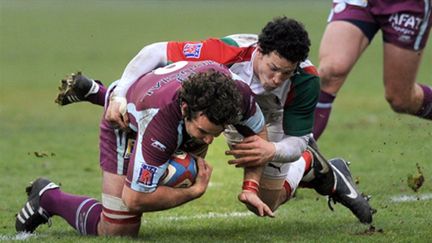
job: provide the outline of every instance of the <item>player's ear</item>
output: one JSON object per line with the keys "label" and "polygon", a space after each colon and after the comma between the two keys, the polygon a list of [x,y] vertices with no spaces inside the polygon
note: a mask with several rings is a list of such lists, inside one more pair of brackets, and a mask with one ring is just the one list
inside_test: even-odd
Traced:
{"label": "player's ear", "polygon": [[256,49],[258,53],[262,55],[262,48],[258,45],[260,44],[257,44],[257,48]]}
{"label": "player's ear", "polygon": [[265,54],[263,53],[261,48],[258,44],[256,54],[256,58],[261,59],[262,59]]}
{"label": "player's ear", "polygon": [[187,114],[189,113],[188,111],[188,107],[187,103],[182,101],[180,106],[181,110],[182,116],[186,118],[190,115]]}

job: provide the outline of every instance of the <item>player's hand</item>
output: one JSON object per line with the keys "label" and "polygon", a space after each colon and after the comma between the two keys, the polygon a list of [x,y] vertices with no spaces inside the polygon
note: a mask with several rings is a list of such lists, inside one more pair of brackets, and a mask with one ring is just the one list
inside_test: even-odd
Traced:
{"label": "player's hand", "polygon": [[200,157],[197,157],[198,173],[195,182],[191,187],[191,188],[195,190],[195,194],[197,198],[203,195],[207,188],[209,183],[213,168],[204,159]]}
{"label": "player's hand", "polygon": [[122,129],[127,129],[128,127],[129,121],[128,116],[126,110],[127,100],[123,97],[111,97],[110,102],[106,111],[105,115],[105,119],[111,124],[115,127],[118,127]]}
{"label": "player's hand", "polygon": [[255,192],[247,191],[248,190],[243,190],[238,196],[239,201],[240,201],[246,205],[249,210],[258,216],[264,217],[265,216],[274,217],[274,213],[272,211],[258,196]]}
{"label": "player's hand", "polygon": [[231,155],[235,156],[235,159],[229,160],[228,163],[236,165],[236,167],[248,167],[259,166],[263,165],[272,160],[275,154],[276,149],[273,143],[267,141],[256,135],[248,137],[246,137],[242,142],[237,144],[233,144],[231,150],[225,151],[226,155]]}

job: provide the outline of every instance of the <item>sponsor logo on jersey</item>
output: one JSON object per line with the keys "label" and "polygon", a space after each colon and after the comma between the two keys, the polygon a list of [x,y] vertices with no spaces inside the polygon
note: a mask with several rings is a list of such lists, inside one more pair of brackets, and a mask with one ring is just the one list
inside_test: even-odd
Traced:
{"label": "sponsor logo on jersey", "polygon": [[389,22],[390,22],[393,29],[403,35],[405,37],[402,37],[401,41],[408,41],[409,36],[415,35],[416,31],[419,29],[420,25],[422,22],[422,18],[417,17],[413,15],[406,13],[394,13],[396,14],[392,14],[389,18]]}
{"label": "sponsor logo on jersey", "polygon": [[166,150],[166,146],[162,144],[162,143],[157,140],[153,138],[151,138],[151,142],[152,140],[151,146],[163,152]]}
{"label": "sponsor logo on jersey", "polygon": [[157,167],[145,164],[142,164],[140,171],[138,182],[143,184],[146,185],[152,185],[153,178],[157,170]]}
{"label": "sponsor logo on jersey", "polygon": [[186,58],[199,58],[200,56],[201,49],[203,44],[201,43],[188,43],[184,45],[183,50],[183,54],[184,54]]}

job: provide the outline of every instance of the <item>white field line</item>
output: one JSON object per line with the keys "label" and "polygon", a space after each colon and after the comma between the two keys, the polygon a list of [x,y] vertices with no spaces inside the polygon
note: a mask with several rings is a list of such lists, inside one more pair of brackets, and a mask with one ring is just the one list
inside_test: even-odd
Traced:
{"label": "white field line", "polygon": [[15,235],[7,236],[9,235],[0,235],[0,241],[25,241],[30,239],[31,238],[36,238],[39,236],[36,234],[22,232]]}
{"label": "white field line", "polygon": [[[194,219],[202,219],[223,218],[236,218],[243,217],[252,216],[253,214],[249,212],[240,212],[222,213],[218,213],[208,212],[210,213],[191,216],[174,216],[162,217],[157,220],[166,221],[178,221]],[[0,242],[5,241],[23,241],[27,240],[31,238],[37,238],[40,236],[37,234],[26,233],[22,232],[15,235],[1,235],[0,233]],[[210,182],[209,187],[216,188],[222,187],[223,183],[211,183]],[[146,221],[144,218],[144,222]]]}
{"label": "white field line", "polygon": [[219,188],[223,186],[223,183],[216,182],[212,183],[214,182],[209,182],[209,183],[208,187],[217,188]]}
{"label": "white field line", "polygon": [[[254,214],[250,212],[238,212],[222,213],[218,213],[210,212],[206,214],[202,214],[191,216],[174,216],[160,217],[155,221],[181,221],[195,219],[204,219],[223,218],[239,218],[243,217],[254,216]],[[154,219],[150,220],[153,221],[153,220]]]}
{"label": "white field line", "polygon": [[405,202],[410,202],[422,200],[432,200],[432,193],[427,193],[427,194],[409,195],[400,195],[394,196],[390,198],[391,201],[396,203]]}
{"label": "white field line", "polygon": [[[254,214],[250,212],[236,212],[224,213],[220,213],[208,212],[210,213],[191,216],[172,216],[162,217],[158,218],[158,220],[165,221],[178,221],[196,219],[202,219],[223,218],[239,218],[243,217],[254,216]],[[429,194],[419,194],[418,196],[414,195],[399,195],[391,197],[390,200],[397,203],[404,202],[409,202],[421,200],[432,200],[432,193],[427,193]],[[278,211],[278,212],[283,211],[281,207]]]}
{"label": "white field line", "polygon": [[[254,214],[250,212],[238,212],[222,213],[218,213],[210,212],[206,214],[202,214],[191,216],[173,216],[161,217],[155,220],[158,221],[180,221],[196,219],[204,219],[227,218],[240,218],[245,217],[254,216]],[[38,238],[39,236],[38,234],[24,233],[18,233],[18,234],[10,236],[6,235],[0,235],[0,241],[23,241],[27,240],[31,238]],[[148,220],[143,219],[144,222],[148,222],[150,220]],[[153,218],[151,221],[154,221]]]}
{"label": "white field line", "polygon": [[[179,221],[195,219],[203,219],[224,218],[240,218],[245,217],[254,216],[254,214],[250,212],[236,212],[222,213],[208,212],[210,213],[196,215],[192,216],[173,216],[161,217],[156,221]],[[389,199],[393,202],[397,203],[406,202],[410,202],[422,200],[432,200],[432,193],[426,193],[428,194],[410,195],[401,195],[393,196]],[[0,235],[0,241],[20,241],[27,240],[31,238],[36,238],[39,236],[36,234],[24,233],[20,233],[12,236],[4,235]],[[212,186],[218,186],[217,184]]]}

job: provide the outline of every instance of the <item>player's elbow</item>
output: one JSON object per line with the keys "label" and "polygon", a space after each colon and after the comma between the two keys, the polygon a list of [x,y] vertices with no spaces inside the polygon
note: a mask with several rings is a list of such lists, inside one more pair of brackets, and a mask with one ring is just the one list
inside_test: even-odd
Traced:
{"label": "player's elbow", "polygon": [[142,193],[130,190],[128,190],[123,192],[122,199],[124,203],[124,204],[128,209],[130,212],[135,213],[142,213],[146,210],[144,210],[146,207],[146,201],[145,201],[143,196],[141,195]]}
{"label": "player's elbow", "polygon": [[143,206],[141,202],[139,201],[137,197],[124,197],[122,198],[125,205],[131,213],[142,213],[143,211]]}
{"label": "player's elbow", "polygon": [[164,209],[164,207],[159,205],[161,199],[154,194],[154,192],[143,193],[141,192],[130,191],[130,193],[123,193],[122,198],[123,202],[130,212],[137,213],[141,213],[153,211],[157,211],[163,209]]}

